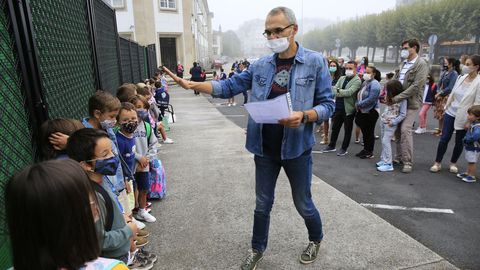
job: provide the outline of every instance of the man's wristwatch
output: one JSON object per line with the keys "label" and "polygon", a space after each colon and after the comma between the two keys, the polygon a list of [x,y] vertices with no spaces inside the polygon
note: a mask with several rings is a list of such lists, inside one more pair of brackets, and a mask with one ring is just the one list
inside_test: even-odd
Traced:
{"label": "man's wristwatch", "polygon": [[303,117],[301,123],[307,123],[309,122],[309,118],[308,114],[304,111],[303,112]]}

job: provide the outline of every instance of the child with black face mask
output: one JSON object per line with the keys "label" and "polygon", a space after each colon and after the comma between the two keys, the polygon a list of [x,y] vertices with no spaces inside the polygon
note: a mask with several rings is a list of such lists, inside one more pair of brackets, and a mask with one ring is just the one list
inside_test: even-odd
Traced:
{"label": "child with black face mask", "polygon": [[[123,171],[124,175],[129,177],[129,179],[133,179],[135,170],[135,142],[134,133],[137,129],[138,123],[137,113],[134,105],[128,102],[123,102],[120,109],[119,113],[117,117],[117,121],[119,128],[115,133],[117,140],[120,155],[124,161],[124,165]],[[127,184],[127,193],[131,192]]]}
{"label": "child with black face mask", "polygon": [[130,101],[135,107],[138,119],[138,126],[134,134],[136,150],[135,149],[137,164],[135,171],[135,186],[138,193],[138,210],[133,216],[138,220],[145,221],[150,223],[157,221],[154,216],[147,212],[146,206],[147,202],[147,195],[150,190],[149,175],[150,166],[149,165],[150,161],[156,158],[157,152],[158,139],[153,133],[152,127],[148,122],[148,114],[149,104],[145,97],[137,95],[130,100]]}

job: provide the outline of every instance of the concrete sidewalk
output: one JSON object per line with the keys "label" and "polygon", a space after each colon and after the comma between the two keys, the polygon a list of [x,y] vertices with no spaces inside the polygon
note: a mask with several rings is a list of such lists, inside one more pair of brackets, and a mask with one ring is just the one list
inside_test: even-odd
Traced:
{"label": "concrete sidewalk", "polygon": [[[178,122],[171,125],[172,130],[169,134],[176,142],[172,145],[162,145],[160,155],[165,167],[167,176],[167,198],[153,205],[153,213],[157,218],[157,222],[148,226],[152,232],[150,248],[160,258],[153,269],[238,269],[250,246],[255,201],[254,190],[254,169],[253,156],[245,148],[245,135],[243,130],[227,119],[203,96],[194,96],[194,92],[172,87],[170,93]],[[318,261],[308,266],[301,265],[298,260],[299,255],[308,242],[308,235],[302,219],[294,207],[287,178],[282,171],[277,183],[276,198],[271,217],[269,245],[259,269],[457,269],[449,262],[321,180],[313,176],[312,193],[317,207],[321,214],[325,235]]]}

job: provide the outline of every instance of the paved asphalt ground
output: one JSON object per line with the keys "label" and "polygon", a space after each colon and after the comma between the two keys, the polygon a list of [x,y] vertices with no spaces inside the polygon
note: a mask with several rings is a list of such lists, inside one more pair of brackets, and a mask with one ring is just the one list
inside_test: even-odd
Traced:
{"label": "paved asphalt ground", "polygon": [[[149,249],[158,255],[158,261],[153,269],[238,269],[250,245],[255,200],[254,191],[254,168],[252,155],[244,149],[245,131],[228,119],[236,119],[242,122],[241,117],[233,115],[242,113],[241,107],[225,108],[212,104],[207,96],[194,96],[192,92],[172,87],[170,91],[177,121],[171,125],[170,136],[175,140],[175,144],[161,146],[159,154],[167,173],[167,197],[153,205],[152,212],[157,218],[157,222],[147,225],[151,232]],[[314,175],[312,179],[312,196],[321,214],[325,234],[317,262],[304,266],[299,263],[298,256],[307,243],[307,235],[304,223],[293,206],[290,187],[284,173],[280,173],[277,183],[275,203],[272,210],[270,229],[269,246],[257,270],[270,269],[277,270],[290,269],[294,270],[321,269],[335,270],[384,269],[448,270],[457,268],[436,253],[359,204],[331,185]],[[315,154],[315,168],[325,170]],[[231,114],[226,118],[216,108],[228,110]],[[339,182],[338,177],[330,179],[325,174],[324,179],[332,183]],[[325,162],[331,165],[333,160],[324,156]],[[344,170],[347,174],[352,170]]]}
{"label": "paved asphalt ground", "polygon": [[[375,166],[381,151],[381,142],[377,139],[374,153],[376,158],[369,160],[361,160],[353,155],[362,149],[360,145],[354,144],[353,134],[348,156],[339,157],[334,153],[314,153],[314,175],[326,182],[358,203],[393,205],[394,206],[435,208],[442,209],[451,209],[453,214],[423,212],[404,210],[369,209],[374,213],[443,257],[456,266],[462,269],[480,269],[480,183],[467,184],[461,181],[448,171],[448,166],[451,155],[452,140],[443,162],[443,171],[435,174],[428,171],[434,160],[438,138],[430,134],[414,135],[414,169],[411,174],[400,173],[401,167],[390,173],[380,173],[376,171]],[[225,106],[226,100],[212,98],[204,95],[225,117],[242,128],[246,128],[247,116],[246,111],[240,106],[243,102],[243,95],[236,96],[237,106],[231,107]],[[430,109],[427,129],[431,130],[436,127],[438,122],[433,117],[433,109]],[[458,162],[460,171],[466,170],[466,163],[462,154]],[[320,151],[324,146],[317,144],[313,151]],[[344,134],[340,134],[337,147],[341,144]],[[317,133],[317,143],[322,140]],[[378,123],[376,134],[380,134]]]}

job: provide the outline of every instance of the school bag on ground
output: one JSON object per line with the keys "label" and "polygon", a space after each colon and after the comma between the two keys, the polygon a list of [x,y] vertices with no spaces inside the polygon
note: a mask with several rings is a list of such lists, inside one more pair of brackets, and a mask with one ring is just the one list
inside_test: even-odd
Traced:
{"label": "school bag on ground", "polygon": [[160,159],[155,159],[150,162],[150,171],[149,176],[150,190],[148,194],[148,198],[151,199],[163,199],[166,195],[166,177],[164,168],[162,163]]}

